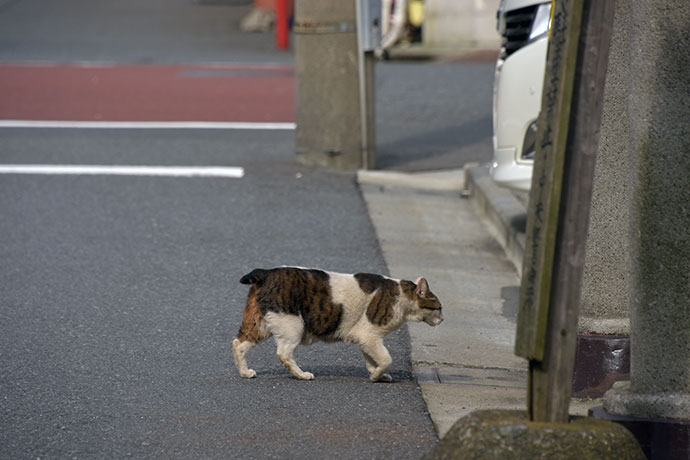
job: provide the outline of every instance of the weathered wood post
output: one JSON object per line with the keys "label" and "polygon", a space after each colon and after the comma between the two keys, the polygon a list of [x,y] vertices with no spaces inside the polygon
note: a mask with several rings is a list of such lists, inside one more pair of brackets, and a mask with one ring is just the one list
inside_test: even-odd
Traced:
{"label": "weathered wood post", "polygon": [[604,85],[613,20],[614,1],[563,0],[553,2],[551,35],[538,129],[537,147],[528,213],[527,236],[515,353],[529,360],[528,411],[531,421],[567,423],[577,336],[577,320],[596,151],[598,143]]}

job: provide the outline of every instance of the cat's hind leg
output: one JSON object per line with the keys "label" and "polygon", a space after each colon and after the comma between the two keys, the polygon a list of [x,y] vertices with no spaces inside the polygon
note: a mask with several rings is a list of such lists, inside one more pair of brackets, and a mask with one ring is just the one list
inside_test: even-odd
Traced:
{"label": "cat's hind leg", "polygon": [[248,341],[242,341],[239,339],[235,339],[232,344],[233,348],[233,355],[236,366],[241,376],[245,378],[252,378],[256,376],[256,371],[248,368],[245,356],[247,352],[253,348],[258,344]]}
{"label": "cat's hind leg", "polygon": [[392,377],[385,372],[390,366],[392,364],[392,360],[388,351],[385,347],[382,339],[377,339],[375,340],[369,340],[361,342],[359,344],[364,356],[366,362],[367,368],[370,373],[370,380],[376,382],[376,381],[387,382],[392,381]]}
{"label": "cat's hind leg", "polygon": [[256,376],[256,372],[248,367],[246,360],[246,353],[269,337],[270,333],[265,322],[264,315],[261,311],[255,297],[254,286],[250,291],[247,303],[243,315],[243,321],[239,331],[238,336],[233,342],[233,355],[236,366],[241,376],[247,378],[252,378]]}
{"label": "cat's hind leg", "polygon": [[304,330],[304,323],[301,317],[295,315],[280,313],[267,313],[266,320],[268,327],[275,339],[277,344],[277,356],[286,368],[297,378],[303,380],[311,380],[315,378],[312,373],[303,371],[298,365],[294,358],[294,352],[297,347],[302,341]]}

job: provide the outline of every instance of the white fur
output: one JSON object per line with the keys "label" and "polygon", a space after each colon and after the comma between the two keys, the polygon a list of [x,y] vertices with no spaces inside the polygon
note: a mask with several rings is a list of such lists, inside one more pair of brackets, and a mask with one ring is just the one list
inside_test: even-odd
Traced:
{"label": "white fur", "polygon": [[364,318],[366,320],[365,312],[368,305],[374,294],[367,294],[360,289],[354,275],[348,274],[333,273],[329,272],[330,279],[331,295],[334,303],[343,305],[343,313],[340,324],[334,335],[336,337],[341,340],[349,341],[348,333]]}
{"label": "white fur", "polygon": [[304,380],[310,380],[314,378],[313,374],[308,372],[304,372],[297,364],[294,359],[294,352],[298,345],[303,342],[304,334],[304,323],[302,318],[294,315],[270,312],[265,315],[265,321],[268,327],[275,339],[277,344],[277,354],[279,359],[290,372],[298,378]]}
{"label": "white fur", "polygon": [[252,378],[256,376],[256,372],[252,369],[249,369],[246,362],[245,354],[257,345],[253,342],[247,341],[242,342],[238,339],[233,340],[233,356],[238,370],[241,376],[247,378]]}

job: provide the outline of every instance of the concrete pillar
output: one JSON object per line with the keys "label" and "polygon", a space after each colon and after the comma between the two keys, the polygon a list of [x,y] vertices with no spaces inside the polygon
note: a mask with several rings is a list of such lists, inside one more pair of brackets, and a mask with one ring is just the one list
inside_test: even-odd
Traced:
{"label": "concrete pillar", "polygon": [[614,381],[629,378],[630,353],[629,318],[631,295],[629,240],[628,236],[630,203],[632,198],[628,118],[620,115],[627,112],[627,100],[632,77],[629,67],[629,30],[625,17],[628,13],[629,2],[617,1],[611,41],[602,115],[600,139],[596,162],[583,278],[573,390],[575,397],[601,397]]}
{"label": "concrete pillar", "polygon": [[632,289],[631,320],[632,351],[631,388],[627,391],[613,391],[621,397],[608,398],[615,412],[650,417],[690,418],[690,76],[687,52],[690,46],[690,5],[684,0],[632,0],[631,5],[630,62],[631,86],[627,114],[630,125],[629,145],[635,173],[632,183],[634,198],[631,214],[631,233]]}
{"label": "concrete pillar", "polygon": [[[604,406],[609,417],[621,417],[624,424],[640,424],[646,428],[632,429],[651,458],[690,458],[690,71],[687,51],[690,47],[690,4],[685,0],[619,0],[629,12],[625,19],[629,30],[629,92],[622,117],[627,117],[629,126],[628,148],[634,174],[631,179],[633,198],[630,213],[631,308],[630,324],[631,346],[631,376],[629,385],[616,387],[605,394]],[[650,439],[639,439],[644,434]]]}
{"label": "concrete pillar", "polygon": [[[349,170],[373,167],[373,133],[368,139],[362,123],[363,113],[361,103],[359,61],[356,30],[356,13],[354,1],[325,2],[321,0],[297,0],[295,6],[295,19],[293,27],[295,52],[296,86],[296,152],[298,161],[307,165]],[[373,79],[373,61],[366,70],[370,79]],[[368,126],[373,127],[373,113],[368,121]],[[373,100],[371,106],[373,112]]]}

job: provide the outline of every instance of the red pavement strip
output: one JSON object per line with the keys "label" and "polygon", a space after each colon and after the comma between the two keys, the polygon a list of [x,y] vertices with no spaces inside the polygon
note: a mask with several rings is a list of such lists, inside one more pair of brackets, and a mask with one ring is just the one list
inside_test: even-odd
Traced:
{"label": "red pavement strip", "polygon": [[187,66],[129,65],[48,65],[38,64],[0,65],[0,120],[93,121],[173,121],[282,123],[294,121],[294,70],[292,66],[230,65]]}

